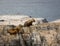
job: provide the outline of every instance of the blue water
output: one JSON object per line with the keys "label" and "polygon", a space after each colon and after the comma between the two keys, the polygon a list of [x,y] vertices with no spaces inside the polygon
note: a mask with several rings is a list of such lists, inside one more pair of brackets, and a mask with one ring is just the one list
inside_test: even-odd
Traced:
{"label": "blue water", "polygon": [[1,15],[8,14],[17,14],[28,15],[34,17],[40,17],[47,18],[48,21],[57,20],[55,19],[60,19],[60,0],[0,0],[0,13]]}

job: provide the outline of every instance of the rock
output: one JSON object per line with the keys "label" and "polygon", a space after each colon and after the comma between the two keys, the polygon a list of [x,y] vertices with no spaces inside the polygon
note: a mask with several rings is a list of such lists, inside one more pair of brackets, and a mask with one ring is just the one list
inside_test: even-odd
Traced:
{"label": "rock", "polygon": [[41,44],[41,37],[39,33],[35,31],[32,32],[32,38],[31,36],[32,42],[32,46],[40,46]]}
{"label": "rock", "polygon": [[[21,25],[17,26],[4,26],[0,28],[2,28],[0,33],[3,32],[4,32],[4,33],[0,35],[0,44],[4,44],[0,46],[59,46],[60,44],[60,28],[59,30],[60,24],[48,23],[44,23],[42,24],[35,25],[27,26],[25,27]],[[47,29],[47,27],[48,27],[48,28]],[[52,29],[51,30],[51,28],[52,28]],[[11,34],[12,34],[12,35],[11,36]]]}
{"label": "rock", "polygon": [[33,22],[33,25],[36,25],[44,23],[48,23],[47,19],[43,18],[34,18],[35,20],[35,22]]}

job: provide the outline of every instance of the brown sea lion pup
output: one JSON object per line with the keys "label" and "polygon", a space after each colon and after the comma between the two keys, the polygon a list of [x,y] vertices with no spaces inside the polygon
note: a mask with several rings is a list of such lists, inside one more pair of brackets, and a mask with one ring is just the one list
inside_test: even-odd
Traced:
{"label": "brown sea lion pup", "polygon": [[17,26],[13,25],[5,25],[3,28],[2,34],[5,35],[7,35],[8,31],[8,30],[13,29]]}
{"label": "brown sea lion pup", "polygon": [[33,19],[31,19],[27,21],[24,23],[25,28],[27,25],[27,27],[32,25],[33,21],[34,22],[36,21]]}
{"label": "brown sea lion pup", "polygon": [[22,31],[22,26],[20,25],[16,27],[9,30],[8,29],[8,33],[13,34],[21,33]]}
{"label": "brown sea lion pup", "polygon": [[10,29],[9,31],[8,29],[8,33],[12,34],[16,34],[17,32],[18,31],[14,29]]}

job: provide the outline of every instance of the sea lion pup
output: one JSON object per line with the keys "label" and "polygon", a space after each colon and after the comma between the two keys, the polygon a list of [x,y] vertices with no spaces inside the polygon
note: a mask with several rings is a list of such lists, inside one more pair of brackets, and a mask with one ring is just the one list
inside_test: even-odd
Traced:
{"label": "sea lion pup", "polygon": [[33,18],[29,20],[24,23],[24,27],[26,27],[31,26],[34,21],[35,23],[35,20]]}
{"label": "sea lion pup", "polygon": [[9,30],[16,27],[15,25],[5,25],[3,28],[2,34],[5,35],[7,35],[8,31]]}
{"label": "sea lion pup", "polygon": [[13,34],[21,33],[22,31],[22,25],[20,25],[16,27],[8,30],[8,33]]}

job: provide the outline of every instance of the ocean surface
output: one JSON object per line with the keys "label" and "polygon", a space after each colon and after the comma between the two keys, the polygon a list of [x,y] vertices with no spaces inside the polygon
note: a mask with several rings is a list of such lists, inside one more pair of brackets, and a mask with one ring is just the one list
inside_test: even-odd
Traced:
{"label": "ocean surface", "polygon": [[27,15],[34,17],[40,17],[47,18],[48,21],[52,21],[58,19],[60,19],[60,0],[0,0],[0,15],[11,14],[11,15],[14,14]]}

